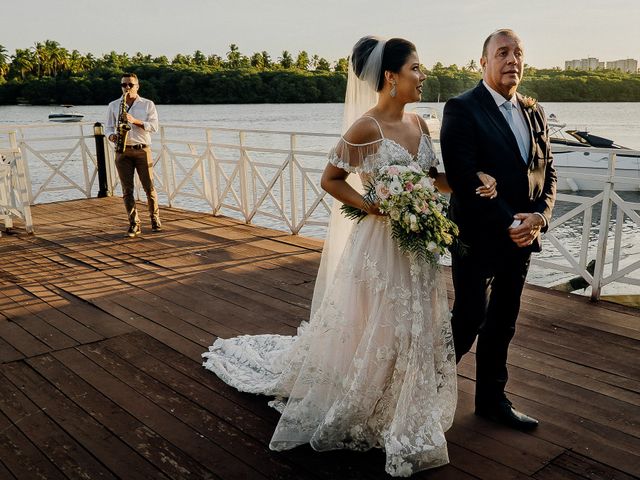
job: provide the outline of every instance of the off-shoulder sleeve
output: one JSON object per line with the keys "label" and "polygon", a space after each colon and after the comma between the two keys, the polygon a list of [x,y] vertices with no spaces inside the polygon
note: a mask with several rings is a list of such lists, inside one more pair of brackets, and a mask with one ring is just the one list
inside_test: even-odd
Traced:
{"label": "off-shoulder sleeve", "polygon": [[382,139],[375,140],[375,141],[362,144],[355,144],[348,141],[342,136],[337,145],[329,151],[328,159],[329,163],[350,173],[371,173],[375,168],[378,152]]}

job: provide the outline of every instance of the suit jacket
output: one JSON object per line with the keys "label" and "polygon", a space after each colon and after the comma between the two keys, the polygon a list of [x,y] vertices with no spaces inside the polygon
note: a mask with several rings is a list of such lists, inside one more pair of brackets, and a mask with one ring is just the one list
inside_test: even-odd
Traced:
{"label": "suit jacket", "polygon": [[[440,135],[442,155],[448,181],[453,190],[449,211],[450,218],[460,227],[460,241],[473,252],[492,258],[509,250],[519,249],[507,234],[515,213],[529,213],[538,212],[545,216],[548,225],[555,200],[556,186],[556,173],[553,164],[546,117],[539,104],[525,109],[522,96],[517,94],[518,101],[523,109],[529,129],[531,147],[527,164],[522,159],[515,136],[486,87],[480,82],[476,87],[448,101],[445,106]],[[497,179],[497,199],[482,198],[474,192],[481,184],[477,174],[481,170]],[[522,247],[529,251],[541,251],[539,236],[530,247]]]}

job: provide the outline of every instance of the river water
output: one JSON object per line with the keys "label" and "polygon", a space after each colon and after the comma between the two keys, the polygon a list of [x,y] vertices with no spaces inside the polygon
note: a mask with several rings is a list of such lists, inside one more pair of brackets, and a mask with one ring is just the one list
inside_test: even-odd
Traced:
{"label": "river water", "polygon": [[[186,124],[229,128],[328,133],[337,134],[341,128],[342,104],[254,104],[250,105],[157,105],[161,124]],[[613,139],[618,144],[640,151],[640,103],[541,103],[548,114],[554,113],[559,121],[573,128],[585,129],[596,135]],[[0,106],[0,125],[42,123],[47,121],[48,114],[59,110],[54,107],[32,106]],[[622,241],[625,262],[640,259],[640,234],[637,225],[627,219]],[[576,253],[580,251],[580,241],[581,217],[577,217],[557,229],[556,234],[569,250]],[[566,280],[573,275],[533,266],[529,278],[530,282],[543,285],[552,285]],[[84,121],[105,122],[106,105],[74,107],[74,111],[85,114]],[[549,261],[561,261],[558,251],[545,240],[545,252],[539,257]],[[559,201],[553,215],[557,218],[577,206],[568,202]],[[625,285],[605,288],[605,293],[635,292],[639,289]],[[640,192],[622,192],[621,196],[628,201],[640,204]],[[302,234],[322,237],[324,228],[314,227],[302,231]],[[441,117],[444,104],[427,103],[418,105],[432,107]],[[597,236],[597,217],[593,221],[592,235]],[[267,226],[278,227],[268,222],[255,221]],[[595,252],[590,248],[589,259]],[[596,208],[594,217],[598,215]]]}
{"label": "river water", "polygon": [[[250,105],[157,105],[160,121],[164,123],[181,123],[236,128],[244,128],[327,133],[339,133],[342,117],[342,104],[252,104]],[[635,149],[640,149],[640,103],[541,103],[548,115],[554,113],[560,121],[572,127],[585,128],[597,135],[614,139],[618,144]],[[55,107],[37,106],[0,106],[0,124],[25,124],[46,122],[49,113],[59,111]],[[73,109],[85,115],[84,120],[94,122],[105,122],[106,106],[77,106]],[[415,105],[433,107],[441,117],[444,103],[424,103]]]}

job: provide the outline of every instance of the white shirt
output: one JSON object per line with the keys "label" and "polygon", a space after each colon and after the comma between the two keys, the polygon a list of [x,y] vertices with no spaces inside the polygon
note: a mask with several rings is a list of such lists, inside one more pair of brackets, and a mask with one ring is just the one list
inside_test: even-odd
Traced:
{"label": "white shirt", "polygon": [[514,123],[524,142],[528,158],[531,147],[530,131],[521,107],[515,94],[509,101],[500,94],[494,90],[483,80],[482,83],[488,90],[499,108],[504,117],[506,113],[504,110],[503,104],[509,102],[513,105],[513,113],[518,112],[513,117]]}
{"label": "white shirt", "polygon": [[[526,147],[527,152],[530,152],[531,146],[530,132],[520,105],[515,94],[509,101],[500,94],[494,90],[483,80],[482,83],[492,96],[501,113],[505,116],[504,108],[500,107],[506,102],[511,102],[513,105],[513,111],[518,113],[512,117],[516,127],[521,134]],[[532,212],[542,218],[546,227],[548,223],[546,217],[542,214],[538,212]],[[520,220],[514,220],[509,228],[514,228],[518,226],[522,223]]]}
{"label": "white shirt", "polygon": [[[151,145],[151,133],[158,132],[158,114],[154,102],[139,96],[134,101],[128,111],[133,117],[144,122],[144,126],[140,127],[135,125],[131,125],[132,128],[127,137],[127,145],[135,145],[140,144]],[[115,133],[119,114],[121,99],[118,99],[111,102],[108,107],[105,129],[105,135],[108,136]]]}

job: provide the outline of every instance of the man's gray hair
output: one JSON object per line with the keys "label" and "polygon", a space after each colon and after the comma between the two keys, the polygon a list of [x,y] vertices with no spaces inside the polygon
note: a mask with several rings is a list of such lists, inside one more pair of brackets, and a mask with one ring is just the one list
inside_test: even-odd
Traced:
{"label": "man's gray hair", "polygon": [[517,34],[513,30],[509,29],[499,29],[490,34],[486,39],[483,45],[482,53],[482,57],[487,57],[487,52],[488,46],[490,42],[494,37],[501,36],[505,36],[520,40]]}

